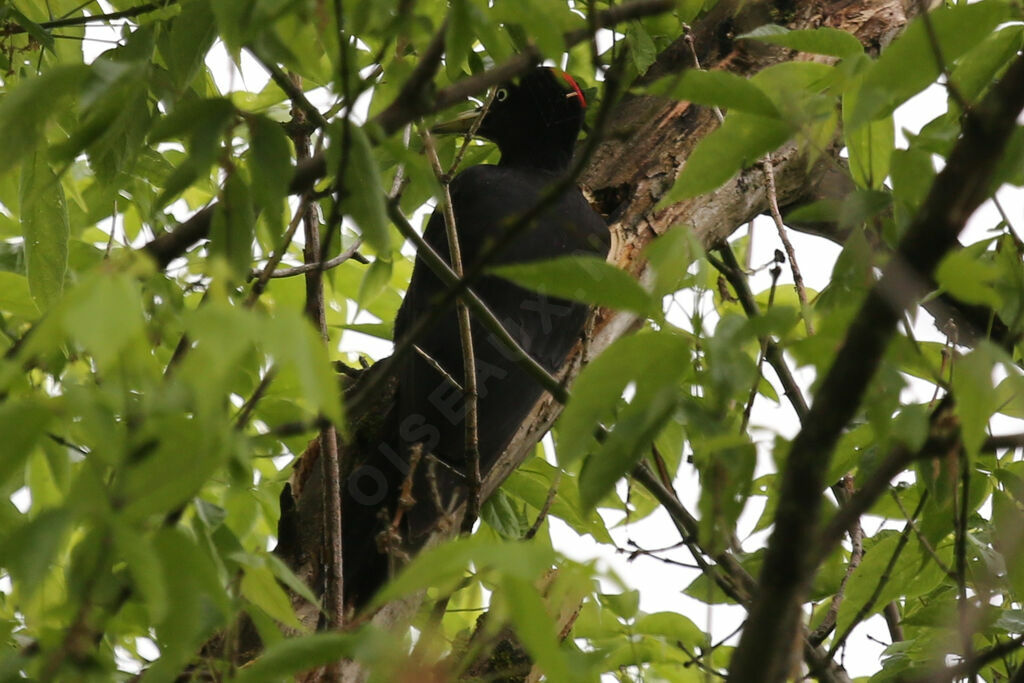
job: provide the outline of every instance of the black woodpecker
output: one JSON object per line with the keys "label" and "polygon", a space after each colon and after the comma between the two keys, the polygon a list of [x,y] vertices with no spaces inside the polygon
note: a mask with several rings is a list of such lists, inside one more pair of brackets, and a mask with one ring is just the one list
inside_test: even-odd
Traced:
{"label": "black woodpecker", "polygon": [[[517,81],[499,87],[476,133],[496,144],[501,154],[498,165],[477,165],[458,173],[449,186],[464,268],[473,267],[488,244],[498,238],[510,222],[529,211],[568,170],[587,106],[582,91],[568,74],[542,66]],[[464,417],[467,403],[461,390],[418,353],[409,353],[398,369],[397,405],[389,420],[392,436],[372,459],[374,481],[368,481],[364,465],[347,483],[345,530],[368,534],[360,520],[367,510],[353,510],[354,498],[377,498],[368,490],[388,487],[385,505],[394,505],[412,446],[419,444],[423,454],[437,459],[434,477],[447,504],[452,492],[467,481]],[[517,342],[549,372],[557,372],[580,337],[589,309],[585,304],[544,296],[493,276],[483,276],[471,286]],[[480,469],[485,475],[543,392],[538,382],[513,361],[508,350],[476,320],[471,320],[477,380]],[[557,196],[530,225],[489,261],[488,265],[535,261],[573,254],[607,255],[610,239],[606,223],[574,185]],[[438,320],[413,341],[453,379],[463,382],[463,358],[455,306],[451,304]],[[407,293],[395,321],[395,341],[403,339],[421,316],[427,315],[446,290],[441,282],[418,257]],[[418,468],[414,490],[417,503],[406,515],[400,534],[405,548],[419,548],[437,515],[423,474],[431,458],[424,457]],[[350,603],[361,604],[386,578],[386,558],[378,562],[364,556],[351,558],[361,566],[344,571]],[[438,208],[430,218],[423,237],[447,261],[449,252],[442,211]],[[344,556],[380,551],[363,539],[345,538]],[[438,129],[449,133],[468,128],[473,116],[464,116]],[[378,520],[373,534],[383,528]]]}

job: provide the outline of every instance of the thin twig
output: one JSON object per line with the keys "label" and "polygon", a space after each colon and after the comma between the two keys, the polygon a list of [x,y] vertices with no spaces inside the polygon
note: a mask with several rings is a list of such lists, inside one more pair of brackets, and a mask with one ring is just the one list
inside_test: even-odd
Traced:
{"label": "thin twig", "polygon": [[[464,300],[460,298],[456,303],[456,309],[463,363],[463,394],[466,404],[465,419],[465,451],[468,467],[469,497],[465,516],[462,521],[462,533],[469,533],[478,518],[480,509],[481,481],[478,424],[478,398],[475,354],[469,310]],[[428,159],[435,174],[441,185],[443,197],[441,207],[450,261],[454,273],[460,280],[464,275],[461,249],[450,191],[450,180],[442,170],[430,132],[421,126],[420,132]]]}
{"label": "thin twig", "polygon": [[[388,199],[395,202],[400,196],[406,183],[406,164],[403,162],[398,164],[392,184],[392,188],[388,195]],[[404,128],[402,136],[404,148],[408,149],[411,139],[412,125],[410,124]]]}
{"label": "thin twig", "polygon": [[[696,51],[695,44],[690,26],[686,26],[683,38],[684,42],[689,49],[694,63],[695,70],[703,71],[698,55]],[[717,105],[713,105],[711,108],[716,118],[720,124],[724,122],[724,116],[721,110]]]}
{"label": "thin twig", "polygon": [[[825,640],[835,627],[840,607],[844,599],[846,587],[850,577],[860,564],[863,557],[863,530],[859,519],[855,519],[848,531],[851,543],[851,553],[847,567],[836,592],[833,596],[828,610],[821,624],[809,636],[809,641],[817,646]],[[852,495],[853,483],[851,477],[847,476],[842,482],[847,488],[848,494]]]}
{"label": "thin twig", "polygon": [[109,260],[111,252],[115,239],[116,227],[116,218],[118,214],[116,197],[113,203],[113,210],[111,216],[111,222],[110,231],[104,253],[104,259]]}
{"label": "thin twig", "polygon": [[[160,10],[176,4],[178,0],[165,0],[161,2],[153,2],[141,5],[128,9],[111,13],[64,18],[37,24],[44,29],[49,29],[87,25],[93,23],[107,22],[119,19],[133,18],[148,13]],[[11,22],[0,29],[0,36],[21,34],[26,32],[25,28]]]}
{"label": "thin twig", "polygon": [[814,332],[803,279],[797,261],[795,251],[790,241],[779,209],[777,195],[775,179],[771,154],[766,154],[762,162],[766,181],[766,197],[768,201],[770,212],[788,257],[794,280],[794,287],[801,305],[801,314],[803,318],[807,335],[812,336]]}
{"label": "thin twig", "polygon": [[549,489],[544,502],[534,522],[524,535],[524,540],[529,540],[533,538],[539,530],[546,518],[557,494],[562,475],[562,470],[558,469]]}
{"label": "thin twig", "polygon": [[462,384],[445,369],[441,364],[418,345],[413,345],[412,349],[446,381],[451,384],[460,392],[464,392]]}
{"label": "thin twig", "polygon": [[[1005,657],[1024,647],[1024,633],[1012,639],[975,654],[972,658],[967,658],[955,666],[943,669],[931,675],[918,679],[914,679],[911,683],[941,683],[960,680],[965,676],[975,676],[986,664]],[[1023,663],[1009,683],[1024,683],[1024,665]]]}
{"label": "thin twig", "polygon": [[[332,628],[341,629],[345,623],[342,531],[343,522],[341,500],[340,463],[337,432],[334,424],[326,424],[319,433],[320,463],[324,485],[322,500],[324,515],[323,557],[326,561],[326,598],[324,607]],[[306,287],[305,311],[318,331],[325,344],[329,342],[323,286],[323,274],[321,269],[313,269],[305,273]],[[322,263],[317,216],[311,205],[305,204],[300,207],[305,236],[303,255],[306,263]],[[293,142],[299,159],[309,158],[309,134],[301,132],[308,112],[301,102],[293,99],[292,118],[298,125],[293,133]],[[340,680],[340,663],[334,662],[326,667],[325,674],[328,680]],[[298,87],[299,77],[293,74],[290,80]]]}
{"label": "thin twig", "polygon": [[[960,468],[959,509],[954,503],[955,555],[956,566],[955,573],[958,590],[957,604],[959,620],[958,624],[964,658],[968,661],[974,660],[973,630],[970,626],[970,606],[967,593],[967,559],[966,554],[968,509],[969,503],[970,469],[969,461],[962,449],[958,454]],[[972,683],[977,682],[977,671],[971,671],[969,676]]]}
{"label": "thin twig", "polygon": [[[708,260],[731,284],[747,316],[753,318],[760,315],[760,310],[748,285],[741,268],[729,244],[722,244],[716,250],[722,258],[721,262],[710,254],[705,255]],[[787,364],[781,350],[776,343],[769,339],[765,347],[765,358],[771,364],[783,386],[784,392],[799,420],[803,423],[809,409],[802,392]]]}
{"label": "thin twig", "polygon": [[241,407],[235,421],[234,429],[239,430],[244,429],[248,422],[255,407],[265,394],[275,376],[277,371],[275,366],[271,365],[263,374],[259,383],[249,398]]}
{"label": "thin twig", "polygon": [[354,188],[345,186],[348,168],[351,159],[352,139],[352,106],[355,101],[356,96],[352,89],[349,58],[352,42],[351,36],[346,32],[345,17],[341,0],[334,0],[333,6],[337,24],[337,35],[339,51],[338,59],[342,94],[342,100],[347,104],[343,121],[340,144],[340,156],[331,191],[335,199],[326,222],[324,239],[320,248],[318,262],[325,263],[336,232],[340,235],[343,213],[342,208],[344,200]]}
{"label": "thin twig", "polygon": [[950,578],[956,580],[956,575],[950,567],[944,563],[928,540],[923,534],[914,519],[908,513],[895,489],[890,489],[890,494],[907,522],[911,527],[922,546],[939,568]]}
{"label": "thin twig", "polygon": [[[752,412],[752,407],[757,395],[760,384],[763,378],[763,365],[765,360],[769,338],[766,334],[759,341],[760,348],[757,361],[755,381],[752,384],[742,416],[740,430],[741,435],[746,433],[747,426]],[[777,265],[771,269],[772,282],[770,290],[769,301],[769,309],[773,303],[778,279],[782,271]]]}
{"label": "thin twig", "polygon": [[[473,314],[497,339],[509,353],[510,357],[558,401],[564,404],[568,399],[568,394],[564,387],[542,366],[520,346],[471,288],[467,288],[458,295],[464,298]],[[416,247],[417,255],[450,291],[458,287],[461,282],[449,265],[414,229],[394,202],[388,202],[388,213],[400,233]],[[396,342],[391,358],[400,358],[411,349],[421,331],[436,322],[443,311],[439,302],[428,314],[424,316],[413,327],[409,334]],[[353,399],[349,406],[355,406],[358,399]]]}
{"label": "thin twig", "polygon": [[918,0],[920,15],[933,55],[940,70],[944,77],[947,91],[960,108],[961,112],[965,112],[971,107],[952,80],[948,64],[943,55],[942,49],[928,10],[928,4],[926,0]]}
{"label": "thin twig", "polygon": [[[304,264],[296,266],[283,268],[272,271],[268,277],[269,279],[286,278],[304,274],[315,270],[326,271],[334,268],[353,258],[364,240],[360,237],[348,248],[341,253],[323,263],[317,262]],[[261,277],[263,271],[253,271],[250,277]]]}
{"label": "thin twig", "polygon": [[245,302],[245,307],[251,307],[256,301],[265,289],[269,280],[273,275],[274,269],[283,258],[297,230],[309,208],[309,198],[304,195],[300,200],[299,205],[282,238],[281,243],[271,255],[267,262],[261,270],[255,273],[255,281]]}
{"label": "thin twig", "polygon": [[1006,226],[1014,242],[1018,249],[1024,248],[1024,240],[1022,240],[1005,210],[996,193],[993,193],[992,198],[993,203],[1000,215],[1003,222]]}
{"label": "thin twig", "polygon": [[466,154],[482,123],[494,101],[498,90],[492,88],[487,97],[484,104],[481,109],[479,114],[472,122],[468,131],[464,134],[462,142],[448,170],[443,176],[444,180],[452,178],[460,166]]}
{"label": "thin twig", "polygon": [[328,122],[323,115],[306,97],[301,87],[301,80],[293,80],[287,73],[274,63],[266,60],[259,54],[253,46],[247,44],[246,49],[250,54],[268,73],[273,81],[286,94],[293,104],[293,106],[301,109],[307,118],[315,123],[317,127],[322,129],[328,127]]}
{"label": "thin twig", "polygon": [[[875,603],[889,580],[897,562],[909,539],[912,526],[908,523],[904,527],[895,549],[880,577],[871,596],[861,607],[843,633],[832,644],[828,653],[828,658],[832,659],[837,651],[841,648],[851,633],[871,611]],[[922,495],[914,512],[910,519],[915,519],[920,513],[927,499],[927,490]]]}
{"label": "thin twig", "polygon": [[892,643],[902,642],[905,638],[901,622],[901,617],[899,608],[896,602],[892,601],[887,604],[883,610],[883,616],[885,620],[890,634],[890,638]]}

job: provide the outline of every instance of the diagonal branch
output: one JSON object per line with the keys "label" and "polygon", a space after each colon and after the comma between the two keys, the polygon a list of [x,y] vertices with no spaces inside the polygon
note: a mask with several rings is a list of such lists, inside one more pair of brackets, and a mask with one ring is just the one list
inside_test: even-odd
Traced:
{"label": "diagonal branch", "polygon": [[932,186],[931,191],[894,257],[870,292],[824,380],[804,427],[795,439],[783,472],[780,501],[760,580],[761,590],[733,659],[731,681],[782,681],[787,676],[785,653],[799,622],[800,606],[816,567],[811,562],[813,550],[810,542],[817,528],[821,505],[820,495],[833,449],[845,425],[855,413],[902,314],[920,293],[920,282],[926,282],[942,257],[952,248],[967,219],[988,195],[990,181],[1024,103],[1024,57],[1018,57],[976,109],[965,116],[962,136]]}

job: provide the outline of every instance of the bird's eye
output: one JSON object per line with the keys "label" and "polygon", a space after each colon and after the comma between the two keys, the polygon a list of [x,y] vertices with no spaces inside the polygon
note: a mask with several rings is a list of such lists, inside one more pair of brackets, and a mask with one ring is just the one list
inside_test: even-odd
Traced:
{"label": "bird's eye", "polygon": [[501,88],[496,91],[495,96],[495,100],[499,102],[503,102],[507,99],[509,94],[507,89]]}

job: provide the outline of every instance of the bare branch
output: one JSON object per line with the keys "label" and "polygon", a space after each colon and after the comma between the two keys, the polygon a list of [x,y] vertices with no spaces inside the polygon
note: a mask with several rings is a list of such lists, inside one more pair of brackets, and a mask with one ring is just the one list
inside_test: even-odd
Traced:
{"label": "bare branch", "polygon": [[797,262],[795,251],[789,238],[779,210],[774,171],[773,168],[771,154],[766,154],[762,162],[766,183],[766,193],[771,215],[787,255],[794,280],[794,287],[801,305],[801,317],[803,318],[807,335],[810,336],[814,334],[803,278]]}

